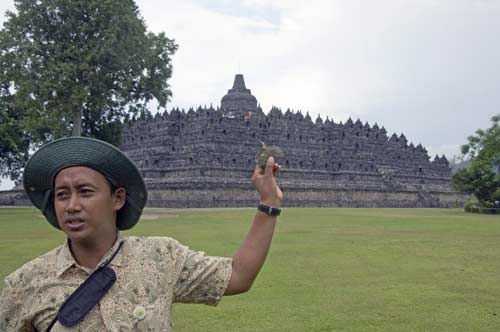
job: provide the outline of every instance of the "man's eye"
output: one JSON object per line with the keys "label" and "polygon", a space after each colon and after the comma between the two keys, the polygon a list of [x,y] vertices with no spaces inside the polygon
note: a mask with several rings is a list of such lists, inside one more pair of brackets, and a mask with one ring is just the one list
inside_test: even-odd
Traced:
{"label": "man's eye", "polygon": [[65,192],[57,192],[56,194],[56,198],[61,199],[67,197],[67,193]]}

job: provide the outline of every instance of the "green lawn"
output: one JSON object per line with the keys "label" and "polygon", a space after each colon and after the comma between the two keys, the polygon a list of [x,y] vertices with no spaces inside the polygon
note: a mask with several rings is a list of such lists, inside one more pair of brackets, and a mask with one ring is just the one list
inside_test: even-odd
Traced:
{"label": "green lawn", "polygon": [[[429,209],[298,209],[287,208],[280,219],[270,255],[252,290],[247,294],[224,298],[217,308],[199,305],[176,305],[174,311],[175,331],[381,331],[433,331],[500,332],[500,216],[466,214],[459,210]],[[225,210],[179,211],[153,209],[133,230],[124,233],[138,235],[168,235],[195,249],[205,251],[213,255],[230,255],[237,249],[249,226],[254,210]],[[47,224],[34,209],[0,209],[0,278],[4,277],[28,260],[62,243],[64,236]]]}

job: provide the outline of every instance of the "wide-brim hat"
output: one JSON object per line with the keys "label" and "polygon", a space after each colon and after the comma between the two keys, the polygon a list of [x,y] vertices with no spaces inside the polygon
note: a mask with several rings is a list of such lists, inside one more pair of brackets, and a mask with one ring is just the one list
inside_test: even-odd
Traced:
{"label": "wide-brim hat", "polygon": [[23,179],[24,188],[31,201],[43,214],[51,225],[59,229],[54,204],[54,180],[59,171],[66,168],[76,166],[84,166],[96,170],[105,176],[111,184],[117,188],[122,187],[126,189],[126,201],[124,205],[117,213],[117,227],[121,230],[131,229],[138,221],[147,200],[147,192],[145,184],[140,172],[133,162],[123,153],[119,149],[108,143],[95,139],[83,137],[69,137],[56,140],[44,145],[30,158],[25,167]]}

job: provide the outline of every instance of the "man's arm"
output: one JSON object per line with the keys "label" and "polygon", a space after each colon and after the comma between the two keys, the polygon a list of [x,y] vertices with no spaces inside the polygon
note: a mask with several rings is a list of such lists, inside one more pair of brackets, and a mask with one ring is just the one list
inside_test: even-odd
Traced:
{"label": "man's arm", "polygon": [[[269,250],[276,222],[277,217],[268,215],[262,212],[258,211],[255,216],[251,228],[239,249],[233,257],[232,268],[232,273],[225,295],[232,295],[242,293],[248,291],[264,263]],[[267,161],[266,165],[264,169],[257,165],[252,176],[252,182],[260,196],[260,203],[277,208],[281,206],[283,195],[277,184],[275,176],[280,171],[280,167],[271,156]]]}

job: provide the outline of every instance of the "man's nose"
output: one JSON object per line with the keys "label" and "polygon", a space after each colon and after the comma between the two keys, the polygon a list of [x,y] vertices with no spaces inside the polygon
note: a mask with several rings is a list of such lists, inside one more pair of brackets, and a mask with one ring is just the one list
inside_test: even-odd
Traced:
{"label": "man's nose", "polygon": [[72,212],[79,211],[81,208],[81,204],[80,200],[79,195],[75,194],[71,194],[68,203],[66,207],[67,212]]}

